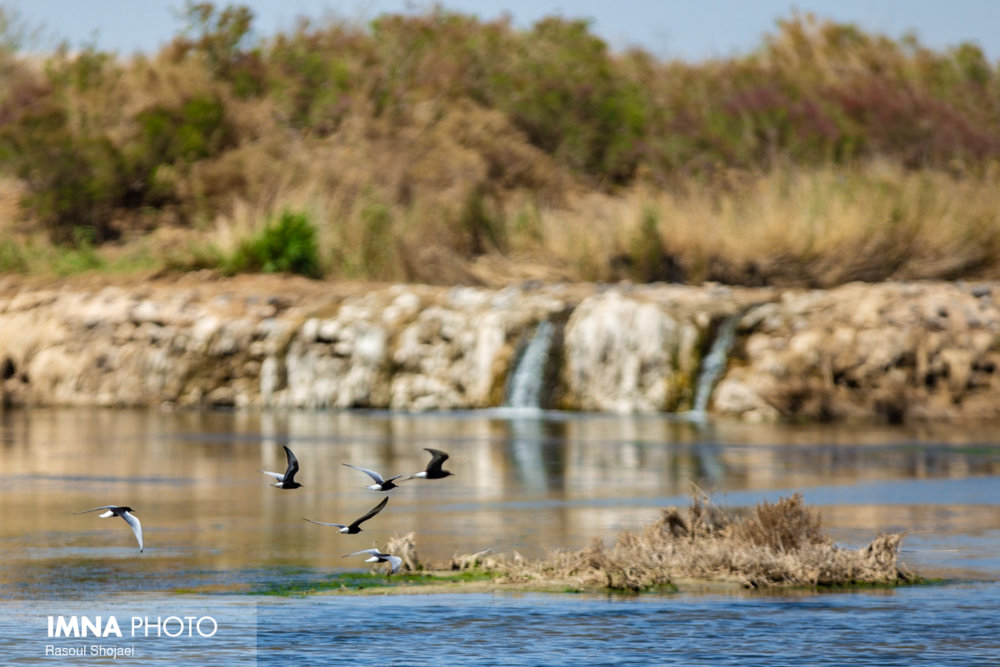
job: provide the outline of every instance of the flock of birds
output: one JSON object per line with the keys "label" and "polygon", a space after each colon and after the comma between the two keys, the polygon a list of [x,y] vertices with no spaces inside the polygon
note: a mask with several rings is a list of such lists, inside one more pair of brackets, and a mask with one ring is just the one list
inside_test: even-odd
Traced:
{"label": "flock of birds", "polygon": [[[443,464],[450,457],[446,452],[431,448],[423,448],[433,456],[424,470],[407,476],[400,480],[404,475],[396,475],[387,479],[375,471],[346,463],[344,465],[367,474],[375,482],[366,488],[375,491],[386,492],[398,487],[395,480],[406,481],[413,479],[439,479],[452,475],[451,471],[443,469]],[[130,527],[137,540],[140,554],[143,550],[143,540],[141,523],[135,515],[135,510],[127,506],[105,505],[75,513],[80,514],[103,510],[99,518],[121,517]],[[291,490],[303,486],[294,479],[300,468],[299,462],[293,453],[287,446],[283,445],[287,462],[286,471],[282,473],[259,470],[263,473],[275,478],[276,482],[270,485],[280,489]],[[387,497],[362,516],[347,524],[330,523],[306,519],[305,520],[316,524],[335,527],[343,534],[356,534],[362,531],[361,524],[377,515],[387,506],[389,498]],[[389,562],[389,574],[396,574],[402,565],[402,557],[382,552],[376,548],[371,548],[344,555],[345,557],[369,555],[365,562],[376,563]]]}

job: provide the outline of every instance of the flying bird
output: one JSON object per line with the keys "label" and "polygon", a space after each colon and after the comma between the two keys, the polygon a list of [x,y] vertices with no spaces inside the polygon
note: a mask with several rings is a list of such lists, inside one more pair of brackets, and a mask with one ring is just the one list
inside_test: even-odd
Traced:
{"label": "flying bird", "polygon": [[286,454],[287,464],[286,470],[283,474],[261,470],[258,471],[276,478],[277,482],[270,485],[282,489],[293,489],[301,487],[303,485],[293,480],[299,469],[299,463],[296,457],[287,446],[283,445],[284,450]]}
{"label": "flying bird", "polygon": [[388,491],[399,486],[393,482],[404,475],[401,474],[385,479],[378,473],[372,470],[352,465],[344,462],[343,465],[365,473],[374,480],[375,484],[367,486],[367,488],[376,491]]}
{"label": "flying bird", "polygon": [[402,564],[402,558],[382,552],[375,548],[355,552],[342,557],[356,556],[363,554],[368,554],[371,556],[364,561],[372,563],[387,562],[390,564],[390,568],[389,575],[394,574],[398,572]]}
{"label": "flying bird", "polygon": [[122,506],[106,505],[75,513],[80,514],[101,510],[105,510],[98,518],[108,518],[114,516],[119,516],[129,525],[137,540],[140,550],[140,554],[143,550],[143,541],[141,524],[137,517],[131,513],[135,511],[130,507]]}
{"label": "flying bird", "polygon": [[361,517],[357,519],[348,525],[315,521],[310,519],[304,519],[307,521],[321,525],[338,527],[340,533],[347,534],[355,534],[361,532],[360,524],[366,521],[381,512],[388,502],[388,497],[387,497]]}
{"label": "flying bird", "polygon": [[430,453],[432,457],[425,470],[408,476],[407,479],[421,478],[424,479],[438,479],[453,475],[451,471],[441,469],[443,464],[449,458],[449,454],[437,449],[429,448],[423,448]]}

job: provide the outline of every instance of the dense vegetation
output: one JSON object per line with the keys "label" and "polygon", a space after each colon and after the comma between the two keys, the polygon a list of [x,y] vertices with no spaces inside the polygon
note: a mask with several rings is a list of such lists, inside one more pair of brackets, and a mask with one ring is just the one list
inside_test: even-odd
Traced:
{"label": "dense vegetation", "polygon": [[439,9],[413,15],[384,15],[364,25],[334,20],[302,23],[285,34],[255,39],[252,13],[247,7],[189,3],[179,34],[157,54],[124,58],[92,49],[62,49],[43,59],[19,54],[9,20],[0,53],[0,271],[156,270],[289,271],[315,276],[443,282],[501,282],[531,277],[600,280],[717,280],[730,283],[828,285],[852,279],[994,277],[1000,272],[1000,72],[972,43],[935,53],[912,38],[894,40],[807,16],[792,15],[748,55],[700,63],[664,62],[639,49],[615,54],[580,20],[547,17],[526,30]]}

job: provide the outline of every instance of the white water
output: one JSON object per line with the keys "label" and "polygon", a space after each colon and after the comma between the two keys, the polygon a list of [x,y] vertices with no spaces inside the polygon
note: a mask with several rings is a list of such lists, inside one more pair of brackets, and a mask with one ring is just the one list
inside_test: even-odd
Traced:
{"label": "white water", "polygon": [[696,414],[704,414],[708,408],[708,404],[715,386],[725,368],[730,350],[735,339],[735,333],[740,317],[732,316],[722,323],[708,353],[703,360],[696,386],[692,412]]}
{"label": "white water", "polygon": [[510,377],[505,405],[512,408],[541,408],[541,393],[544,387],[544,373],[551,346],[554,328],[550,321],[543,321],[538,324],[535,332],[522,353],[516,367]]}

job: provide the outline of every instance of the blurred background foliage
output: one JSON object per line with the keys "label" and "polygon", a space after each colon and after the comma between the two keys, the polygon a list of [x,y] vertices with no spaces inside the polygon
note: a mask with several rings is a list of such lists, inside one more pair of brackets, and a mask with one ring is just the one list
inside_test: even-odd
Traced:
{"label": "blurred background foliage", "polygon": [[911,37],[895,40],[803,14],[786,18],[748,55],[696,63],[664,61],[638,49],[615,54],[582,20],[549,17],[521,30],[505,19],[487,21],[437,8],[418,14],[381,16],[368,23],[303,19],[287,33],[255,38],[250,8],[188,2],[176,37],[155,54],[121,58],[89,47],[37,55],[25,50],[26,29],[9,8],[0,13],[0,271],[151,270],[286,271],[318,277],[500,284],[521,279],[718,281],[737,284],[829,285],[855,279],[995,277],[1000,266],[1000,72],[973,43],[933,52]]}

